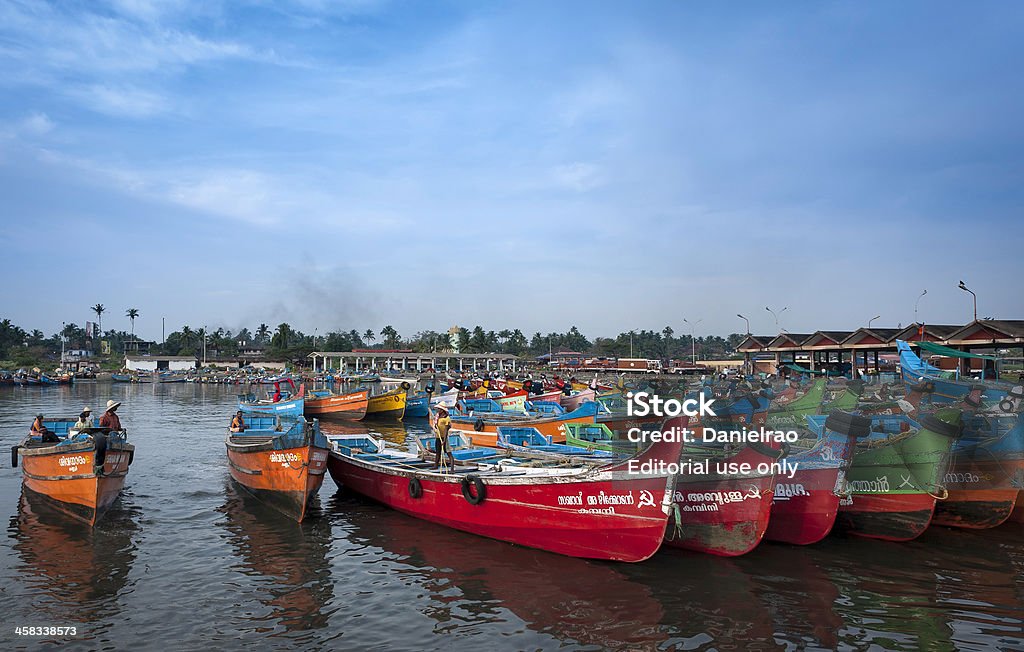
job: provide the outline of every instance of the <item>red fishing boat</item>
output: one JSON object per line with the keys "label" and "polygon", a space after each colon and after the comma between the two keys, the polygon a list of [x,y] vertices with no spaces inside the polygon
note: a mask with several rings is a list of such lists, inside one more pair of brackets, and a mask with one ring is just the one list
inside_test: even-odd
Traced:
{"label": "red fishing boat", "polygon": [[[450,470],[434,470],[412,452],[388,449],[383,442],[368,435],[330,437],[332,449],[327,467],[337,484],[413,516],[475,534],[575,557],[634,562],[645,560],[659,549],[670,511],[671,494],[683,442],[656,442],[631,460],[603,465],[580,465],[554,467],[467,463]],[[671,421],[680,428],[685,426],[685,417]]]}
{"label": "red fishing boat", "polygon": [[769,540],[799,545],[810,545],[823,539],[832,530],[838,513],[840,498],[847,493],[845,473],[852,460],[856,440],[870,434],[871,419],[837,411],[828,416],[809,448],[805,448],[803,437],[785,457],[793,473],[777,473],[769,524],[765,536]]}
{"label": "red fishing boat", "polygon": [[343,394],[335,394],[329,391],[311,391],[304,400],[304,415],[309,417],[332,418],[338,418],[348,420],[362,420],[366,415],[368,403],[369,390],[361,390]]}
{"label": "red fishing boat", "polygon": [[113,431],[107,428],[90,428],[74,431],[75,419],[54,419],[42,421],[56,441],[43,441],[42,437],[31,434],[19,445],[12,448],[12,465],[17,466],[20,454],[23,473],[24,488],[34,498],[38,498],[62,512],[91,525],[95,524],[119,496],[134,455],[134,446],[128,442],[125,430]]}
{"label": "red fishing boat", "polygon": [[301,418],[284,431],[279,417],[264,415],[245,415],[245,431],[239,433],[229,432],[226,443],[230,476],[252,495],[286,515],[300,522],[305,517],[310,500],[318,491],[323,481],[328,453],[328,442],[320,432],[317,420],[310,423]]}
{"label": "red fishing boat", "polygon": [[[692,473],[679,475],[675,486],[673,523],[669,526],[665,541],[668,546],[723,556],[735,556],[747,553],[760,543],[768,526],[776,477],[773,471],[757,472],[758,465],[776,462],[781,454],[781,443],[758,443],[731,450],[727,447],[687,446],[682,458],[693,465]],[[697,427],[698,434],[702,428],[733,429],[742,426],[757,428],[763,426],[769,401],[760,395],[735,399],[731,404],[716,409],[717,417],[714,422],[703,420]],[[753,471],[748,473],[730,470],[745,464]]]}

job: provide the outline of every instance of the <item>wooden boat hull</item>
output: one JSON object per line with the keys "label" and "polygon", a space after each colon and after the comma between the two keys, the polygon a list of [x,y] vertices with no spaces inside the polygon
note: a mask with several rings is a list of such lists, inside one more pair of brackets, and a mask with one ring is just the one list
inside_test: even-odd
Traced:
{"label": "wooden boat hull", "polygon": [[405,410],[402,418],[425,418],[429,417],[429,397],[425,394],[417,396],[407,396]]}
{"label": "wooden boat hull", "polygon": [[833,528],[838,513],[840,497],[838,493],[839,486],[842,482],[842,470],[837,468],[803,469],[798,468],[792,480],[778,476],[772,504],[770,521],[765,536],[768,540],[798,545],[810,545],[824,539]]}
{"label": "wooden boat hull", "polygon": [[55,446],[44,449],[20,449],[24,488],[33,495],[61,512],[93,526],[117,499],[123,487],[128,470],[134,454],[134,445],[123,442],[110,441],[103,455],[102,464],[98,469],[95,465],[97,454],[94,445]]}
{"label": "wooden boat hull", "polygon": [[305,415],[315,417],[331,419],[336,418],[347,420],[362,420],[366,415],[368,407],[368,391],[364,390],[345,394],[335,395],[322,398],[306,398],[303,409]]}
{"label": "wooden boat hull", "polygon": [[910,541],[921,535],[931,523],[936,501],[935,497],[925,493],[915,493],[909,492],[900,494],[854,494],[840,500],[840,511],[836,520],[836,527],[856,536],[891,541]]}
{"label": "wooden boat hull", "polygon": [[388,419],[402,420],[405,413],[407,394],[405,389],[390,391],[384,394],[369,397],[366,414],[367,418]]}
{"label": "wooden boat hull", "polygon": [[[485,499],[472,505],[464,496],[461,484],[462,474],[424,473],[392,467],[382,467],[331,451],[327,469],[337,484],[412,516],[471,533],[569,556],[638,563],[658,551],[665,531],[673,476],[627,476],[624,471],[600,471],[577,480],[563,476],[523,479],[519,477],[481,477],[486,483]],[[420,484],[420,494],[414,498],[410,485],[414,479]]]}
{"label": "wooden boat hull", "polygon": [[[763,538],[770,519],[775,481],[775,475],[746,475],[716,476],[712,465],[711,472],[697,476],[680,476],[675,486],[674,501],[679,513],[669,526],[665,541],[668,546],[721,556],[739,556],[753,550]],[[750,463],[754,466],[770,459],[745,447],[725,461],[739,463]]]}
{"label": "wooden boat hull", "polygon": [[1018,491],[1013,511],[1008,520],[1017,523],[1024,523],[1024,491]]}
{"label": "wooden boat hull", "polygon": [[242,451],[233,446],[229,437],[226,445],[230,476],[248,492],[272,508],[300,522],[304,519],[310,501],[322,484],[326,467],[327,449],[309,445],[294,448]]}
{"label": "wooden boat hull", "polygon": [[1015,503],[1019,489],[990,489],[956,490],[950,489],[946,499],[936,503],[932,524],[972,529],[985,529],[995,527],[1008,520],[1014,512]]}
{"label": "wooden boat hull", "polygon": [[517,412],[525,410],[525,404],[528,399],[528,393],[521,390],[502,397],[498,397],[494,399],[501,407],[503,411],[510,411]]}
{"label": "wooden boat hull", "polygon": [[562,407],[569,411],[575,410],[576,409],[586,402],[596,400],[596,391],[588,389],[576,393],[570,396],[561,396],[560,401]]}
{"label": "wooden boat hull", "polygon": [[[848,475],[852,491],[851,495],[841,500],[837,525],[857,536],[894,541],[911,541],[925,531],[932,520],[936,499],[942,497],[946,490],[943,484],[949,465],[951,448],[960,435],[961,413],[959,409],[946,409],[922,419],[920,430],[908,436],[856,451]],[[873,417],[874,421],[889,417]]]}

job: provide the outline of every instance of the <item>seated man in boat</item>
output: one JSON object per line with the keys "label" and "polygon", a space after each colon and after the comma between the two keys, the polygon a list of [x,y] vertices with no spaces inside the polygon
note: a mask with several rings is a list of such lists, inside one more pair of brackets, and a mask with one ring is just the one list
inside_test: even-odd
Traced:
{"label": "seated man in boat", "polygon": [[234,433],[241,433],[245,431],[245,426],[243,418],[243,412],[240,410],[236,412],[236,413],[232,420],[230,427],[230,431]]}
{"label": "seated man in boat", "polygon": [[80,414],[79,418],[73,426],[71,430],[76,432],[81,430],[90,428],[93,426],[91,410],[87,405]]}
{"label": "seated man in boat", "polygon": [[99,426],[101,427],[108,428],[113,431],[120,431],[122,428],[119,418],[116,412],[121,403],[112,400],[108,400],[106,410],[100,419]]}
{"label": "seated man in boat", "polygon": [[45,443],[55,443],[60,441],[60,438],[46,427],[43,422],[44,415],[40,412],[36,417],[31,426],[30,431],[30,435],[40,437],[41,441]]}
{"label": "seated man in boat", "polygon": [[435,450],[435,459],[433,467],[435,469],[439,468],[441,463],[442,454],[446,455],[449,469],[454,469],[455,464],[453,455],[448,442],[448,436],[452,424],[446,407],[442,406],[436,408],[438,416],[434,426],[437,437],[437,444]]}

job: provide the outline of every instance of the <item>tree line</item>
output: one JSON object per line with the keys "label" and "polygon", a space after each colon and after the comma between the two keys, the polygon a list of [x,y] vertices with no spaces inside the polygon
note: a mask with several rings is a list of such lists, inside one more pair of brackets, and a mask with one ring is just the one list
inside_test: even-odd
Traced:
{"label": "tree line", "polygon": [[[255,329],[243,328],[236,332],[223,328],[209,330],[186,325],[168,335],[165,341],[150,348],[152,354],[203,356],[204,341],[207,359],[234,357],[248,351],[261,351],[267,358],[303,361],[313,351],[350,351],[358,349],[410,350],[417,353],[432,352],[503,353],[531,357],[563,351],[573,351],[597,357],[630,357],[660,359],[687,359],[695,352],[698,357],[721,357],[732,353],[745,336],[734,333],[725,338],[714,336],[691,338],[686,334],[679,336],[668,326],[660,330],[637,330],[620,333],[613,338],[603,337],[588,338],[575,325],[565,332],[535,332],[529,336],[519,329],[486,330],[480,326],[458,328],[452,335],[448,330],[426,330],[404,337],[390,324],[379,331],[351,329],[309,334],[294,328],[286,322],[273,327],[261,322]],[[102,331],[97,338],[88,338],[85,329],[73,323],[66,324],[60,332],[47,337],[40,330],[26,331],[5,319],[0,322],[0,359],[22,366],[42,359],[55,359],[63,342],[66,348],[97,351],[100,339],[109,342],[111,355],[120,355],[134,339],[134,320],[141,315],[136,308],[125,311],[132,324],[131,332],[112,330]],[[98,304],[92,308],[102,320],[103,306]]]}

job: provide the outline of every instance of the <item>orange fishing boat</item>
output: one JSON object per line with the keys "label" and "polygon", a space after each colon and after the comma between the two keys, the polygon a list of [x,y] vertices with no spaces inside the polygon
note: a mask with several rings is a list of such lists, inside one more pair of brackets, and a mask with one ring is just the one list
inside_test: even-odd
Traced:
{"label": "orange fishing boat", "polygon": [[23,483],[26,491],[58,510],[93,526],[119,496],[134,455],[134,445],[127,443],[126,430],[112,431],[107,428],[88,428],[74,431],[75,419],[44,419],[43,424],[54,436],[54,441],[44,441],[41,436],[30,434],[23,442],[12,449],[12,465],[16,467],[20,454],[23,473]]}
{"label": "orange fishing boat", "polygon": [[[594,423],[598,410],[598,404],[593,402],[583,403],[577,410],[555,416],[532,419],[518,419],[512,422],[506,419],[488,419],[486,414],[475,416],[456,416],[452,418],[453,430],[467,431],[471,429],[483,433],[496,433],[498,427],[503,426],[532,427],[537,429],[541,434],[551,438],[553,443],[564,443],[566,439],[566,434],[560,426],[567,423]],[[474,440],[474,445],[488,446],[481,437]],[[471,438],[474,433],[466,432]]]}
{"label": "orange fishing boat", "polygon": [[268,415],[245,415],[244,420],[245,428],[244,432],[229,432],[226,443],[230,476],[250,493],[270,506],[301,523],[305,516],[309,502],[318,491],[323,481],[328,453],[328,442],[320,432],[318,421],[308,422],[301,418],[285,430],[280,418]]}
{"label": "orange fishing boat", "polygon": [[304,415],[325,418],[338,418],[348,420],[361,420],[366,416],[368,405],[369,391],[365,389],[343,394],[335,394],[329,391],[314,391],[309,393],[305,399],[304,408]]}

